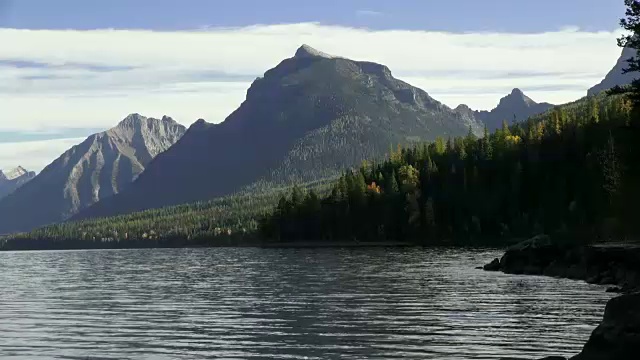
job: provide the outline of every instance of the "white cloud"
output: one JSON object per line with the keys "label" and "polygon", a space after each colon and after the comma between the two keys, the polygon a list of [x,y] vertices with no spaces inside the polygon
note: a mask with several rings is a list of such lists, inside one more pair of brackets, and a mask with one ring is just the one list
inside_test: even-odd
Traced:
{"label": "white cloud", "polygon": [[14,168],[20,165],[29,170],[38,172],[60,155],[74,145],[81,143],[86,138],[71,138],[67,139],[62,139],[38,141],[21,142],[11,143],[0,143],[0,169],[5,169]]}
{"label": "white cloud", "polygon": [[382,15],[383,15],[383,13],[378,11],[368,10],[365,9],[356,11],[356,16],[366,17],[378,17]]}
{"label": "white cloud", "polygon": [[157,117],[167,114],[186,125],[200,118],[219,123],[241,103],[252,80],[294,53],[298,46],[307,43],[325,52],[358,60],[367,60],[387,64],[396,76],[424,89],[437,99],[453,107],[463,102],[476,109],[491,109],[512,87],[519,87],[536,100],[560,103],[580,98],[590,86],[598,82],[614,64],[621,51],[614,42],[618,32],[585,32],[575,28],[566,28],[561,31],[533,34],[489,33],[454,33],[396,30],[377,31],[304,23],[285,25],[258,25],[249,27],[224,29],[212,28],[194,31],[159,32],[136,30],[32,30],[0,29],[0,43],[11,45],[0,47],[0,131],[26,131],[67,128],[109,128],[131,112]]}

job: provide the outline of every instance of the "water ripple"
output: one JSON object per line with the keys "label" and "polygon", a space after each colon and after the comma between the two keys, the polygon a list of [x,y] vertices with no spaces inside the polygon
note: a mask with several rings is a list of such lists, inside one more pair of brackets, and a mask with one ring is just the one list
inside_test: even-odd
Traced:
{"label": "water ripple", "polygon": [[569,356],[578,352],[600,319],[609,296],[601,287],[568,280],[487,273],[473,267],[499,255],[499,251],[485,250],[419,249],[240,249],[185,249],[0,253],[0,357],[4,359],[205,359],[214,358],[237,359],[493,359],[503,356],[530,358],[561,354]]}

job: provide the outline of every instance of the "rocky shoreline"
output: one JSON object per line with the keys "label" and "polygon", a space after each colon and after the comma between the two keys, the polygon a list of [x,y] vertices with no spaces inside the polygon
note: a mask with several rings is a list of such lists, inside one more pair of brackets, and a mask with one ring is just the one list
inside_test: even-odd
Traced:
{"label": "rocky shoreline", "polygon": [[[570,360],[625,360],[640,359],[640,246],[627,244],[615,244],[584,246],[554,244],[547,236],[538,236],[508,248],[502,258],[494,260],[482,268],[488,271],[500,271],[511,274],[540,275],[584,280],[590,283],[613,286],[607,291],[619,291],[625,294],[612,299],[607,303],[603,320],[593,332],[581,352]],[[548,357],[540,360],[567,360],[563,357]]]}
{"label": "rocky shoreline", "polygon": [[[636,360],[640,357],[640,293],[634,293],[632,294],[625,294],[610,300],[607,304],[603,320],[600,324],[592,333],[581,353],[568,360]],[[539,360],[567,360],[564,356],[551,356]],[[503,358],[500,360],[516,360],[509,358]]]}
{"label": "rocky shoreline", "polygon": [[611,285],[610,291],[616,291],[628,293],[640,290],[640,245],[630,244],[614,244],[583,246],[554,244],[547,236],[541,235],[509,247],[501,259],[496,259],[482,268],[488,271],[500,271],[511,274],[541,275],[581,280],[594,284]]}

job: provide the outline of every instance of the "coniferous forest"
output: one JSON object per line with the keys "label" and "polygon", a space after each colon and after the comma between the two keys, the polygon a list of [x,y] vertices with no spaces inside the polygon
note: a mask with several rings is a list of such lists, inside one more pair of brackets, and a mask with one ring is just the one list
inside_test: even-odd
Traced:
{"label": "coniferous forest", "polygon": [[640,231],[634,218],[640,198],[639,183],[640,128],[631,101],[626,95],[588,97],[554,109],[523,122],[509,125],[505,122],[502,129],[479,138],[470,133],[465,137],[445,139],[410,147],[393,147],[385,161],[364,163],[360,168],[345,172],[339,179],[328,179],[296,186],[256,190],[212,201],[151,210],[133,214],[52,225],[30,232],[0,238],[0,248],[7,249],[144,247],[165,246],[210,246],[308,241],[408,242],[427,245],[486,245],[506,243],[544,232],[561,241],[581,241],[633,239]]}
{"label": "coniferous forest", "polygon": [[[606,92],[553,108],[522,122],[509,124],[505,121],[499,130],[477,137],[471,127],[466,137],[438,138],[433,142],[408,146],[390,143],[390,150],[385,159],[371,159],[359,168],[348,170],[339,177],[322,179],[303,184],[275,184],[266,182],[235,195],[209,201],[150,210],[131,214],[50,225],[31,232],[0,236],[0,249],[115,248],[169,246],[209,246],[317,241],[344,242],[399,242],[426,245],[475,245],[505,244],[539,234],[548,234],[557,242],[639,241],[640,223],[637,218],[640,200],[640,81],[636,80],[626,87],[616,87]],[[619,23],[629,33],[618,40],[618,46],[635,50],[640,49],[640,7],[636,1],[627,0],[627,17]],[[625,72],[640,72],[640,56],[629,59]]]}
{"label": "coniferous forest", "polygon": [[600,241],[629,239],[640,232],[635,216],[640,199],[639,154],[640,127],[631,102],[624,95],[602,96],[580,100],[510,126],[506,123],[495,133],[478,138],[471,133],[465,137],[450,139],[439,138],[433,143],[392,151],[388,160],[380,163],[365,163],[359,169],[345,172],[334,185],[329,196],[322,198],[312,191],[305,193],[295,186],[290,195],[281,198],[274,213],[261,222],[260,231],[268,240],[285,242],[303,240],[405,241],[427,244],[481,245],[506,242],[542,233],[549,234],[559,241]]}

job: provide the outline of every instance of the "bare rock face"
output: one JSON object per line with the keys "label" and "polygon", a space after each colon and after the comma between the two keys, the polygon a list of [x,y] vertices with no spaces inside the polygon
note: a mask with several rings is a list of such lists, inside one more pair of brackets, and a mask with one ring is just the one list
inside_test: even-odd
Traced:
{"label": "bare rock face", "polygon": [[[553,105],[548,103],[538,103],[527,96],[519,88],[514,88],[511,93],[506,96],[501,98],[497,107],[490,111],[473,111],[475,118],[483,122],[489,131],[491,132],[502,127],[503,121],[506,121],[509,125],[515,121],[518,122],[523,121],[532,116],[537,115],[553,108]],[[469,108],[462,104],[458,108],[468,112]]]}
{"label": "bare rock face", "polygon": [[145,171],[127,190],[80,213],[74,219],[101,217],[208,199],[229,194],[247,187],[258,186],[263,183],[276,184],[307,181],[336,175],[347,168],[360,165],[362,160],[382,158],[389,150],[389,146],[431,140],[437,137],[464,136],[470,129],[477,134],[482,134],[482,125],[473,118],[455,111],[434,99],[426,92],[394,77],[388,67],[373,62],[355,61],[327,54],[303,44],[292,57],[284,60],[252,83],[242,104],[220,124],[208,124],[201,120],[191,126],[183,138],[168,151],[152,161]]}
{"label": "bare rock face", "polygon": [[136,114],[130,114],[114,128],[90,136],[84,141],[65,152],[28,183],[0,201],[0,233],[29,230],[36,227],[62,221],[100,200],[118,193],[135,179],[155,157],[173,145],[185,133],[185,128],[170,118],[157,119],[149,118]]}
{"label": "bare rock face", "polygon": [[634,49],[624,48],[620,57],[615,65],[601,82],[588,90],[588,95],[591,96],[596,95],[601,92],[617,86],[622,86],[630,84],[634,79],[638,77],[637,73],[623,73],[623,69],[627,68],[628,66],[627,60],[636,55],[636,51]]}
{"label": "bare rock face", "polygon": [[631,244],[617,244],[584,246],[567,244],[559,244],[552,242],[550,238],[544,235],[540,235],[510,247],[500,259],[496,259],[482,268],[488,271],[500,271],[513,274],[541,275],[566,278],[585,281],[589,283],[605,285],[615,285],[615,290],[628,293],[640,290],[640,246]]}
{"label": "bare rock face", "polygon": [[12,169],[6,170],[0,170],[0,199],[1,199],[10,194],[25,184],[36,176],[35,172],[28,171],[21,166]]}
{"label": "bare rock face", "polygon": [[308,45],[304,44],[297,51],[295,55],[296,58],[315,57],[330,59],[334,58],[334,56],[328,54],[315,49]]}
{"label": "bare rock face", "polygon": [[640,293],[633,293],[620,296],[609,301],[606,307],[604,317],[601,323],[594,331],[580,354],[572,358],[572,360],[637,360],[640,356]]}

